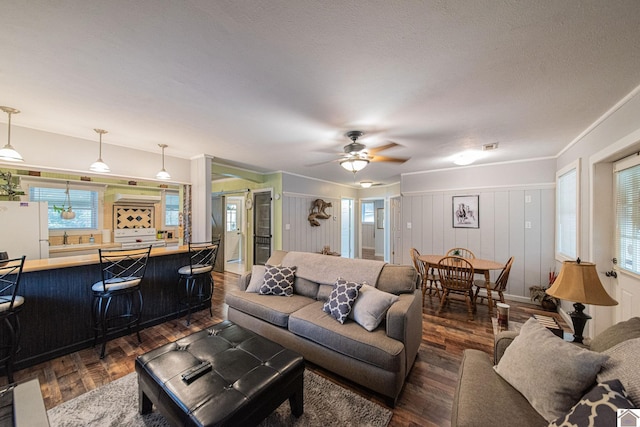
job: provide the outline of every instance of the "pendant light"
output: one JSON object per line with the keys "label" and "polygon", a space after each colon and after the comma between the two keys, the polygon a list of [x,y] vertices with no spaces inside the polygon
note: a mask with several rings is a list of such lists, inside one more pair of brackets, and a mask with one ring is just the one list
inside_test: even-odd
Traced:
{"label": "pendant light", "polygon": [[158,144],[159,148],[160,146],[162,150],[162,169],[156,174],[156,178],[159,179],[163,180],[167,180],[171,179],[171,177],[169,173],[165,170],[165,154],[164,156],[165,148],[169,146],[166,144]]}
{"label": "pendant light", "polygon": [[0,151],[0,160],[12,162],[23,162],[24,160],[21,155],[17,152],[11,144],[11,114],[18,114],[20,111],[14,108],[3,106],[1,106],[0,109],[5,112],[8,116],[8,132],[7,143]]}
{"label": "pendant light", "polygon": [[110,168],[107,164],[103,162],[101,155],[102,151],[102,135],[109,132],[102,129],[93,129],[100,135],[99,146],[99,156],[97,160],[93,163],[91,165],[89,169],[92,171],[97,172],[106,173],[110,172]]}

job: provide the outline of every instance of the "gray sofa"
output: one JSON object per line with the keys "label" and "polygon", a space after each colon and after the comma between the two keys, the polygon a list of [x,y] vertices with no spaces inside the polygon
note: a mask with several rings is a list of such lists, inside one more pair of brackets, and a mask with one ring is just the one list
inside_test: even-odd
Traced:
{"label": "gray sofa", "polygon": [[[237,287],[228,290],[225,299],[228,306],[228,319],[265,337],[299,353],[309,361],[383,395],[390,406],[394,406],[417,355],[422,335],[421,293],[419,289],[420,277],[412,267],[392,265],[377,261],[344,258],[311,253],[276,251],[268,261],[267,265],[295,266],[297,270],[295,275],[294,294],[288,297],[261,294],[254,292],[246,292],[252,278],[260,280],[261,266],[254,266],[252,272],[241,275]],[[338,277],[360,283],[364,281],[382,291],[397,295],[399,299],[390,306],[382,323],[370,332],[350,318],[343,325],[322,310],[323,305],[329,296],[333,284]]]}
{"label": "gray sofa", "polygon": [[[500,332],[496,338],[493,361],[486,352],[470,349],[464,351],[452,409],[452,426],[466,427],[475,426],[517,425],[522,427],[533,426],[545,426],[549,424],[531,405],[528,400],[499,375],[494,371],[494,364],[497,365],[507,348],[513,341],[518,334],[514,332]],[[636,317],[624,322],[620,322],[604,331],[592,340],[590,350],[598,352],[604,352],[625,341],[640,337],[640,318]]]}

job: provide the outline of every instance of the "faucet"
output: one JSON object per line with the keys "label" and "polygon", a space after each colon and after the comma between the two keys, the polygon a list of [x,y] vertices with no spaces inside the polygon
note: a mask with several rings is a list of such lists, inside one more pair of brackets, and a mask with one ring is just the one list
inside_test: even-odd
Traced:
{"label": "faucet", "polygon": [[67,245],[68,243],[68,235],[66,231],[65,230],[63,237],[63,245]]}

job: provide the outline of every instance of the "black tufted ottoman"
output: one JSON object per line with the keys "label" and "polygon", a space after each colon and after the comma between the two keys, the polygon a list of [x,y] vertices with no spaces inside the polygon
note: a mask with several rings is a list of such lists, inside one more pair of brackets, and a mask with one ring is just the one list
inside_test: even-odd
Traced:
{"label": "black tufted ottoman", "polygon": [[172,425],[220,426],[225,425],[256,425],[288,398],[295,417],[303,414],[303,384],[304,362],[302,356],[226,320],[212,327],[151,351],[137,358],[135,364],[139,387],[139,409],[141,414],[151,412],[153,403]]}

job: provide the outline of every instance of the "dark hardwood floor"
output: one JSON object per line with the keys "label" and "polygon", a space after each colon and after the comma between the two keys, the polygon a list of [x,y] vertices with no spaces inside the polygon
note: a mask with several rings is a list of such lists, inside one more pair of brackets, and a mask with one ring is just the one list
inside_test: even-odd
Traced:
{"label": "dark hardwood floor", "polygon": [[[464,302],[454,301],[440,315],[436,315],[438,300],[427,296],[423,310],[423,336],[418,356],[394,410],[390,426],[450,426],[451,407],[462,351],[467,348],[481,349],[491,355],[493,351],[493,331],[486,304],[479,305],[474,322],[467,321],[467,311]],[[39,379],[46,408],[48,409],[119,378],[133,371],[135,358],[157,347],[205,328],[226,318],[226,307],[224,303],[225,283],[236,281],[238,276],[232,273],[215,273],[215,288],[213,302],[213,319],[206,309],[193,314],[191,325],[187,326],[184,318],[169,321],[141,331],[142,344],[138,344],[135,334],[116,339],[107,343],[107,353],[104,359],[99,359],[99,346],[74,353],[16,372],[15,381],[23,381],[35,378]],[[307,364],[309,369],[384,406],[385,402],[381,397],[319,367]],[[539,306],[509,301],[511,308],[510,320],[524,321],[534,313],[541,313]],[[6,377],[2,377],[0,384],[6,384]]]}

